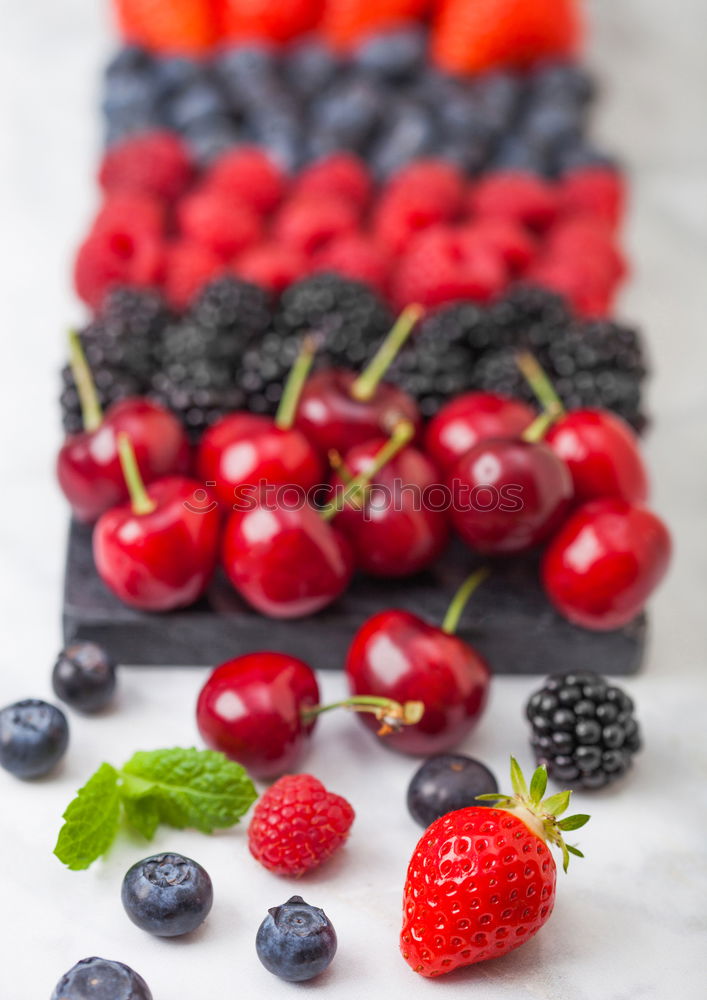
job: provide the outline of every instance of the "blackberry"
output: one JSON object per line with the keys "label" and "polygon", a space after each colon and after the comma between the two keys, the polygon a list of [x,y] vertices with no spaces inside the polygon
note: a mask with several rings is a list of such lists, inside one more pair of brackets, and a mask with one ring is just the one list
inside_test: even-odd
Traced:
{"label": "blackberry", "polygon": [[151,381],[151,395],[178,415],[191,435],[196,438],[209,426],[225,414],[243,406],[246,399],[236,380],[243,354],[250,345],[264,334],[272,320],[267,293],[254,285],[227,277],[208,284],[184,317],[166,327],[161,338],[160,365]]}
{"label": "blackberry", "polygon": [[526,706],[526,714],[532,726],[532,743],[538,764],[546,764],[549,776],[557,781],[588,789],[600,788],[620,778],[631,765],[634,754],[641,749],[641,738],[632,700],[626,693],[599,675],[589,673],[560,675],[548,678],[543,687],[532,695]]}
{"label": "blackberry", "polygon": [[392,326],[393,316],[383,302],[366,284],[334,274],[323,273],[294,283],[282,296],[279,310],[275,317],[275,329],[282,337],[293,336],[299,338],[302,334],[312,332],[321,333],[323,340],[322,356],[332,365],[358,369],[369,359]]}
{"label": "blackberry", "polygon": [[297,355],[301,341],[298,337],[271,331],[243,355],[238,375],[238,386],[243,395],[245,406],[249,411],[260,414],[273,415],[276,411],[281,398],[284,385]]}
{"label": "blackberry", "polygon": [[[93,368],[93,375],[101,405],[104,410],[113,404],[127,397],[138,395],[142,388],[141,383],[131,375],[108,367]],[[61,371],[62,384],[60,403],[63,430],[68,434],[76,434],[83,430],[81,406],[70,366],[66,364]]]}

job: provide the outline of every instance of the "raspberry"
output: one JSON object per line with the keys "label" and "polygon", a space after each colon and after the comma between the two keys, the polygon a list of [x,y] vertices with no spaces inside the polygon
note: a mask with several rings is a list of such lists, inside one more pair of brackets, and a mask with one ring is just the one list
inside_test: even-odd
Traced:
{"label": "raspberry", "polygon": [[129,226],[132,231],[146,231],[158,237],[162,235],[164,229],[166,216],[164,205],[153,196],[129,191],[119,191],[107,197],[94,219],[93,232],[121,230]]}
{"label": "raspberry", "polygon": [[617,226],[623,214],[625,203],[625,190],[624,179],[618,171],[601,167],[589,167],[573,171],[565,176],[559,188],[559,197],[560,211],[568,215],[585,214],[604,221],[613,228]]}
{"label": "raspberry", "polygon": [[372,180],[365,164],[354,154],[343,152],[333,154],[320,160],[304,169],[299,175],[294,186],[294,192],[296,196],[304,195],[316,197],[323,195],[332,195],[350,200],[354,205],[363,210],[367,207],[372,195]]}
{"label": "raspberry", "polygon": [[345,841],[355,816],[354,810],[344,798],[327,791],[321,782],[309,774],[283,776],[262,795],[255,808],[248,832],[250,853],[267,869],[277,874],[297,877],[317,867],[329,858]]}
{"label": "raspberry", "polygon": [[410,198],[427,195],[433,196],[446,218],[451,220],[461,213],[466,189],[466,183],[464,175],[457,167],[444,161],[432,159],[422,159],[414,162],[397,173],[388,183],[387,191],[399,193],[404,192]]}
{"label": "raspberry", "polygon": [[222,30],[226,39],[244,39],[250,41],[254,39],[263,39],[279,43],[286,42],[297,36],[314,28],[321,16],[324,0],[279,0],[275,3],[270,0],[224,0],[221,11]]}
{"label": "raspberry", "polygon": [[430,6],[429,0],[326,0],[324,12],[320,28],[328,41],[334,48],[346,50],[362,37],[399,22],[415,20],[421,17]]}
{"label": "raspberry", "polygon": [[182,194],[192,177],[192,167],[186,148],[176,136],[167,132],[151,132],[132,137],[113,147],[105,154],[99,172],[100,183],[106,192],[129,191],[151,195],[172,203]]}
{"label": "raspberry", "polygon": [[208,0],[114,0],[121,30],[127,40],[161,52],[199,52],[209,47],[215,39],[215,33],[211,7]]}
{"label": "raspberry", "polygon": [[159,239],[147,230],[128,225],[122,229],[105,227],[92,233],[79,248],[74,267],[74,283],[78,296],[94,310],[99,308],[107,292],[118,285],[130,285],[140,287],[156,286],[161,279],[164,262],[163,250]]}
{"label": "raspberry", "polygon": [[585,269],[594,268],[604,274],[608,283],[618,282],[625,276],[627,269],[626,261],[618,248],[611,232],[605,224],[592,218],[580,216],[562,221],[555,226],[548,235],[543,259],[568,260],[583,264]]}
{"label": "raspberry", "polygon": [[165,268],[164,293],[169,304],[178,311],[187,307],[198,291],[211,280],[226,271],[226,267],[222,259],[206,246],[192,241],[184,240],[173,243],[168,249]]}
{"label": "raspberry", "polygon": [[439,9],[432,38],[432,55],[435,62],[451,73],[477,73],[497,67],[526,67],[542,59],[571,55],[578,46],[581,32],[577,3],[573,0],[459,0],[443,0]]}
{"label": "raspberry", "polygon": [[558,214],[558,194],[552,186],[537,176],[519,171],[507,171],[488,175],[482,179],[471,189],[468,201],[469,212],[473,216],[489,216],[506,218],[538,231],[543,231],[554,222]]}
{"label": "raspberry", "polygon": [[537,247],[533,238],[526,229],[511,220],[498,217],[489,216],[481,219],[465,227],[465,239],[470,246],[475,242],[480,246],[489,248],[498,253],[511,272],[521,275],[530,265],[537,253]]}
{"label": "raspberry", "polygon": [[544,287],[564,296],[577,314],[583,317],[600,318],[608,315],[613,297],[610,286],[600,277],[588,274],[581,262],[563,261],[559,259],[550,259],[540,263],[528,272],[527,278]]}
{"label": "raspberry", "polygon": [[319,250],[335,237],[356,232],[359,224],[359,216],[357,210],[348,200],[332,196],[301,196],[286,203],[277,215],[274,231],[275,238],[307,254],[312,254]]}
{"label": "raspberry", "polygon": [[389,258],[371,237],[355,233],[350,235],[344,235],[334,239],[323,248],[315,257],[313,272],[333,272],[346,277],[364,282],[381,294],[386,293],[389,271]]}
{"label": "raspberry", "polygon": [[297,249],[276,243],[265,243],[245,251],[237,258],[233,270],[240,277],[278,294],[285,290],[291,284],[306,274],[308,269],[307,257]]}
{"label": "raspberry", "polygon": [[399,309],[414,301],[430,307],[460,300],[486,302],[498,295],[506,285],[508,274],[500,255],[489,247],[471,246],[465,236],[465,231],[441,225],[432,227],[414,239],[402,257],[392,282],[392,299]]}
{"label": "raspberry", "polygon": [[286,177],[265,152],[255,147],[240,147],[224,155],[214,164],[207,179],[208,187],[248,203],[259,212],[268,213],[276,209],[284,196],[286,185]]}
{"label": "raspberry", "polygon": [[[374,214],[373,225],[375,236],[390,252],[397,255],[403,252],[416,234],[436,224],[452,222],[460,212],[462,189],[454,184],[454,167],[449,175],[444,167],[446,174],[424,170],[418,172],[415,168],[405,171],[384,190]],[[430,183],[424,183],[425,175],[429,176]]]}
{"label": "raspberry", "polygon": [[226,259],[231,258],[259,241],[263,236],[261,219],[248,204],[216,192],[202,190],[191,194],[181,201],[177,211],[178,221],[185,237],[205,246]]}

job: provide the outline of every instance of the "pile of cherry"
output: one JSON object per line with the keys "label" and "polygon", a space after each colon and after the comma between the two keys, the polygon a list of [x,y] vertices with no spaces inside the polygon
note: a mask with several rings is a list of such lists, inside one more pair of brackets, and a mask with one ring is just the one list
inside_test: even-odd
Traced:
{"label": "pile of cherry", "polygon": [[580,315],[596,317],[609,314],[626,266],[615,237],[623,206],[623,182],[618,172],[603,166],[584,166],[553,182],[522,171],[502,171],[469,181],[460,169],[442,160],[420,160],[405,167],[377,191],[365,162],[350,153],[335,153],[305,168],[295,176],[286,176],[261,149],[243,146],[226,153],[207,170],[197,172],[181,139],[158,131],[131,138],[107,151],[100,172],[104,200],[76,257],[75,284],[80,298],[96,309],[108,291],[119,285],[159,288],[173,307],[182,309],[207,282],[227,272],[279,293],[296,280],[313,273],[333,272],[368,283],[399,309],[413,300],[430,307],[458,300],[485,302],[498,298],[512,281],[522,278],[563,294]]}
{"label": "pile of cherry", "polygon": [[520,355],[518,364],[539,398],[539,414],[518,400],[476,391],[453,399],[425,428],[413,397],[384,380],[385,372],[424,311],[415,304],[406,308],[364,372],[324,369],[311,373],[317,338],[305,337],[275,418],[235,411],[208,428],[192,456],[182,426],[173,415],[147,399],[127,399],[101,412],[78,336],[72,335],[72,364],[84,407],[84,432],[68,437],[58,458],[58,479],[78,519],[94,523],[93,544],[96,567],[105,585],[127,604],[146,611],[166,611],[191,605],[205,593],[218,562],[242,599],[263,615],[281,619],[303,618],[324,609],[343,594],[356,572],[384,578],[412,577],[438,560],[454,532],[471,551],[493,560],[543,548],[541,579],[551,603],[571,621],[588,629],[613,630],[633,620],[667,570],[671,545],[665,525],[646,507],[647,479],[635,435],[619,418],[601,409],[566,412],[531,355]]}

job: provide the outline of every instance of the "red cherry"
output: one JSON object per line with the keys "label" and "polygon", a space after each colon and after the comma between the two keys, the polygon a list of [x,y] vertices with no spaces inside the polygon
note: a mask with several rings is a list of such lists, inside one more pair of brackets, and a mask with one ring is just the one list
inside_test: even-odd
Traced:
{"label": "red cherry", "polygon": [[559,526],[568,512],[572,496],[572,481],[569,471],[562,461],[544,444],[529,441],[500,439],[481,442],[469,450],[453,467],[449,475],[453,497],[451,517],[454,526],[466,543],[476,551],[488,554],[513,554],[529,550],[546,540]]}
{"label": "red cherry", "polygon": [[246,499],[248,492],[245,487],[257,488],[265,484],[298,487],[306,493],[323,482],[324,469],[321,457],[301,431],[292,427],[299,396],[314,358],[315,344],[313,338],[306,338],[289,378],[275,419],[248,413],[234,413],[223,418],[206,431],[202,438],[197,455],[198,475],[207,483],[214,483],[217,496],[226,508],[232,509],[236,498]]}
{"label": "red cherry", "polygon": [[[464,601],[482,576],[476,573],[462,588],[453,602],[443,628],[433,626],[407,611],[395,609],[382,612],[369,619],[355,636],[347,656],[346,669],[350,689],[354,696],[364,692],[405,702],[418,701],[424,704],[424,713],[419,721],[387,736],[386,743],[395,749],[412,754],[429,754],[443,752],[459,744],[476,724],[485,707],[490,679],[490,670],[484,659],[471,647],[453,634]],[[371,719],[361,715],[362,722],[372,728]]]}
{"label": "red cherry", "polygon": [[181,477],[170,477],[158,480],[144,488],[129,440],[122,433],[117,440],[133,502],[104,511],[94,528],[93,549],[96,568],[106,586],[125,603],[145,611],[165,611],[190,605],[202,595],[208,585],[217,557],[220,516],[217,504],[196,481]]}
{"label": "red cherry", "polygon": [[344,592],[353,576],[354,560],[349,544],[343,535],[323,518],[321,512],[307,504],[289,510],[257,500],[248,511],[234,511],[227,522],[222,545],[223,565],[232,585],[249,604],[262,613],[273,618],[297,618],[313,614],[330,604]]}
{"label": "red cherry", "polygon": [[634,503],[644,503],[648,494],[648,477],[639,449],[638,439],[629,425],[619,417],[607,411],[596,409],[581,409],[565,414],[550,428],[544,440],[569,468],[573,481],[576,501],[581,502],[604,497],[615,497]]}
{"label": "red cherry", "polygon": [[127,434],[133,443],[140,473],[145,482],[173,473],[186,473],[190,460],[190,450],[186,435],[178,419],[167,410],[146,399],[136,397],[118,402],[103,414],[91,373],[78,334],[72,330],[69,335],[71,366],[81,403],[84,431],[67,438],[58,454],[56,468],[58,481],[78,520],[91,523],[104,511],[128,498],[128,491],[118,454],[117,437],[120,432]]}
{"label": "red cherry", "polygon": [[422,421],[417,405],[413,398],[397,387],[382,381],[385,373],[423,313],[422,307],[411,305],[402,312],[395,325],[364,372],[359,375],[343,369],[334,369],[318,372],[305,384],[298,407],[295,423],[325,456],[333,449],[343,454],[352,447],[384,434],[390,433],[394,426],[404,420],[419,428]]}
{"label": "red cherry", "polygon": [[595,630],[612,630],[626,625],[636,617],[667,571],[671,549],[670,536],[663,522],[646,508],[618,499],[599,499],[586,504],[573,514],[548,546],[542,563],[542,579],[549,598],[558,610],[573,623]]}
{"label": "red cherry", "polygon": [[216,668],[202,688],[197,705],[197,724],[202,737],[208,746],[241,763],[253,777],[261,779],[271,778],[296,769],[306,747],[309,736],[316,722],[316,716],[307,719],[302,710],[319,705],[319,688],[314,673],[306,663],[291,656],[274,652],[258,652],[235,658]]}
{"label": "red cherry", "polygon": [[[408,576],[421,571],[433,563],[445,548],[449,537],[446,508],[434,509],[434,494],[431,489],[438,484],[439,477],[432,463],[416,448],[406,447],[379,471],[364,495],[364,503],[354,506],[348,503],[337,517],[337,526],[348,538],[356,555],[357,567],[372,576],[396,578]],[[343,465],[349,474],[356,476],[365,472],[385,442],[379,438],[356,447],[345,454]],[[333,481],[336,486],[344,485],[338,474]]]}
{"label": "red cherry", "polygon": [[424,440],[425,450],[443,471],[448,470],[460,457],[478,442],[496,438],[517,438],[532,423],[536,415],[532,408],[522,401],[491,392],[470,392],[455,398],[445,405],[429,423]]}

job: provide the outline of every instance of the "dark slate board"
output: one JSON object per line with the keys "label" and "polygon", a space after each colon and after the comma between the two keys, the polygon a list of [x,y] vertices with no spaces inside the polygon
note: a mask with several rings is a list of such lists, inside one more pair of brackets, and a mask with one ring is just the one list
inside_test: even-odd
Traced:
{"label": "dark slate board", "polygon": [[[441,622],[448,603],[456,588],[474,567],[474,559],[460,544],[454,545],[433,570],[412,580],[397,582],[358,578],[341,601],[308,620],[276,621],[262,617],[245,605],[224,579],[216,578],[208,594],[199,604],[187,610],[162,614],[145,614],[124,606],[105,588],[94,568],[91,547],[91,528],[73,523],[69,534],[63,610],[64,637],[67,642],[76,639],[93,640],[104,645],[120,663],[140,665],[214,665],[242,653],[263,649],[292,653],[319,669],[341,669],[351,638],[365,619],[384,608],[403,607],[433,622]],[[465,612],[459,634],[482,653],[496,673],[534,675],[584,670],[626,676],[639,670],[647,636],[645,615],[619,631],[600,633],[574,627],[554,612],[539,586],[536,561],[529,559],[495,563],[492,574],[474,595]]]}

